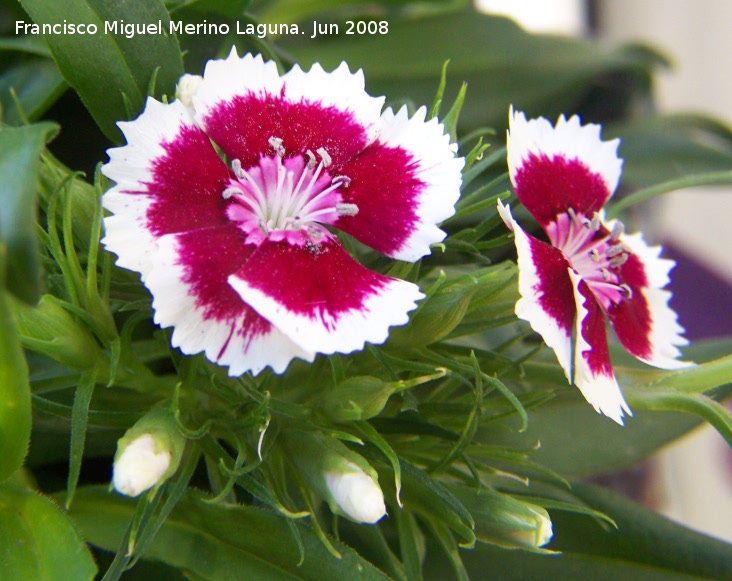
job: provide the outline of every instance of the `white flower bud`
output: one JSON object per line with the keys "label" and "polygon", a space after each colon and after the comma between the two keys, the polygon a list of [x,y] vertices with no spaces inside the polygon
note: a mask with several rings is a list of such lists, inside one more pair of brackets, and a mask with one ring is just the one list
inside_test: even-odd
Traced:
{"label": "white flower bud", "polygon": [[113,486],[120,493],[128,496],[135,497],[156,485],[168,470],[171,463],[171,451],[159,445],[151,433],[145,433],[130,442],[118,455],[114,462],[113,475]]}
{"label": "white flower bud", "polygon": [[326,483],[334,501],[345,515],[357,522],[373,524],[380,520],[386,513],[383,494],[377,483],[358,466],[350,462],[344,462],[342,467],[345,471],[331,472],[325,474]]}
{"label": "white flower bud", "polygon": [[175,96],[181,103],[187,107],[192,107],[192,99],[204,77],[197,75],[185,74],[180,78],[176,88]]}

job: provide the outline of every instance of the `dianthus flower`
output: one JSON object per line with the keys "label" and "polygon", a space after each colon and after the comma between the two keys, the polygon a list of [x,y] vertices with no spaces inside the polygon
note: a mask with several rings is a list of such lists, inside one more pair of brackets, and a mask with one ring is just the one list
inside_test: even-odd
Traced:
{"label": "dianthus flower", "polygon": [[527,121],[524,114],[512,110],[509,118],[508,149],[509,173],[517,198],[543,229],[550,243],[543,242],[524,232],[512,216],[509,208],[499,203],[499,210],[506,224],[514,233],[518,257],[520,298],[515,309],[518,317],[529,322],[554,352],[569,381],[578,387],[588,402],[599,412],[622,424],[624,413],[631,413],[615,378],[609,354],[605,321],[606,316],[622,345],[635,357],[651,365],[666,369],[676,369],[690,364],[676,359],[680,354],[676,346],[686,344],[675,313],[667,304],[672,293],[662,289],[669,281],[668,274],[675,262],[660,258],[661,247],[648,247],[640,234],[626,235],[621,221],[605,221],[603,207],[617,189],[623,161],[617,156],[618,139],[604,143],[600,137],[601,126],[592,124],[582,126],[577,115],[566,120],[562,115],[554,128],[544,117]]}
{"label": "dianthus flower", "polygon": [[295,356],[311,362],[316,353],[347,353],[387,339],[389,326],[405,324],[422,295],[415,284],[376,273],[355,262],[332,231],[337,229],[391,258],[415,262],[446,236],[436,225],[453,214],[459,192],[463,162],[436,119],[425,121],[426,109],[420,109],[410,119],[404,107],[396,113],[365,92],[362,72],[351,73],[344,62],[330,74],[316,64],[306,73],[297,66],[281,77],[275,64],[249,54],[240,59],[233,49],[228,59],[209,61],[202,77],[185,76],[178,87],[178,99],[166,105],[149,98],[144,112],[135,121],[119,123],[128,144],[109,151],[110,161],[101,170],[117,184],[104,195],[103,206],[114,215],[105,219],[105,247],[118,255],[117,265],[139,272],[152,295],[155,323],[173,328],[172,344],[187,354],[204,352],[210,360],[229,367],[229,374],[257,373],[267,366],[280,373]]}

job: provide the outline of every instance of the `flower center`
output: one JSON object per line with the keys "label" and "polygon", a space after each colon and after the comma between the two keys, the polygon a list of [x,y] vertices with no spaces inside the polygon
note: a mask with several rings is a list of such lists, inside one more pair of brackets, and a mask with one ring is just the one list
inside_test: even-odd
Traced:
{"label": "flower center", "polygon": [[632,295],[632,290],[628,285],[622,282],[620,268],[628,260],[630,251],[620,241],[624,228],[623,224],[617,220],[611,233],[603,227],[600,217],[596,212],[590,219],[570,209],[567,214],[560,214],[555,221],[548,226],[547,233],[553,245],[563,252],[572,267],[590,287],[598,300],[606,311],[614,304],[618,304]]}
{"label": "flower center", "polygon": [[332,163],[331,157],[324,148],[319,148],[314,155],[309,149],[303,155],[286,158],[281,138],[273,137],[268,141],[274,152],[274,156],[263,156],[255,166],[245,169],[237,158],[232,161],[232,170],[234,174],[222,194],[223,199],[235,201],[226,208],[227,216],[238,224],[248,235],[248,241],[258,243],[264,238],[274,234],[280,237],[286,237],[287,233],[303,232],[316,242],[328,232],[320,224],[333,224],[342,216],[355,216],[359,208],[353,203],[344,203],[339,190],[349,186],[351,178],[341,175],[331,176],[328,170]]}

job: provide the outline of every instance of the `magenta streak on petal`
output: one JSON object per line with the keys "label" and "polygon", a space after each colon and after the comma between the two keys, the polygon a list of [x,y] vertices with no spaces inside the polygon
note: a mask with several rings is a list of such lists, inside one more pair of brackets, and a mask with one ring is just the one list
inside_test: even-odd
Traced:
{"label": "magenta streak on petal", "polygon": [[349,187],[341,190],[344,202],[356,204],[359,213],[354,216],[342,216],[334,225],[376,250],[385,254],[390,254],[400,249],[407,241],[416,228],[418,223],[417,206],[420,195],[426,185],[416,174],[418,168],[410,153],[399,147],[390,147],[376,141],[340,170],[352,179]]}
{"label": "magenta streak on petal", "polygon": [[335,238],[326,238],[319,244],[293,245],[285,241],[265,240],[235,275],[250,286],[268,296],[292,313],[320,320],[330,331],[341,316],[353,310],[361,310],[367,298],[380,290],[389,279],[365,268],[353,260]]}
{"label": "magenta streak on petal", "polygon": [[229,170],[216,153],[206,135],[198,127],[184,126],[174,140],[163,144],[166,154],[152,162],[152,179],[147,185],[148,193],[155,199],[147,213],[147,224],[151,232],[157,237],[167,234],[219,226],[227,222],[224,210],[225,203],[220,194],[229,180]]}
{"label": "magenta streak on petal", "polygon": [[626,263],[621,266],[620,277],[631,289],[632,295],[608,311],[609,318],[616,333],[621,342],[630,353],[641,359],[650,359],[653,355],[653,348],[650,341],[652,326],[651,314],[646,298],[641,290],[648,287],[648,282],[643,264],[637,256],[631,254]]}
{"label": "magenta streak on petal", "polygon": [[555,320],[560,328],[566,332],[567,336],[571,335],[576,315],[576,309],[572,282],[567,273],[568,263],[562,253],[552,246],[527,235],[531,250],[531,259],[537,274],[538,280],[533,287],[538,296],[538,301],[543,311],[550,317]]}
{"label": "magenta streak on petal", "polygon": [[514,181],[517,197],[536,220],[544,227],[555,219],[558,214],[567,212],[570,208],[589,217],[601,209],[612,194],[599,174],[591,172],[587,166],[578,159],[567,160],[564,156],[549,157],[543,153],[540,157],[532,152],[517,170]]}
{"label": "magenta streak on petal", "polygon": [[269,332],[271,325],[246,304],[227,282],[228,276],[240,269],[255,250],[254,246],[244,244],[244,234],[233,224],[194,231],[179,235],[179,253],[178,262],[184,270],[183,282],[190,286],[189,293],[195,296],[196,306],[203,310],[203,319],[229,323],[233,323],[237,317],[244,316],[244,321],[241,328],[231,330],[250,340]]}
{"label": "magenta streak on petal", "polygon": [[245,168],[258,164],[261,156],[273,153],[269,140],[273,137],[281,139],[287,156],[304,154],[308,149],[314,153],[320,148],[325,148],[332,159],[334,169],[339,167],[365,147],[367,136],[364,129],[348,111],[307,101],[291,102],[287,100],[285,87],[281,96],[248,94],[234,97],[231,101],[218,104],[207,113],[203,120],[206,132],[230,159],[239,159]]}
{"label": "magenta streak on petal", "polygon": [[580,281],[578,289],[580,293],[584,298],[584,308],[588,311],[581,323],[581,331],[582,337],[591,347],[580,354],[586,362],[591,373],[595,377],[601,375],[612,377],[613,373],[608,347],[606,326],[603,312],[592,291],[584,281]]}

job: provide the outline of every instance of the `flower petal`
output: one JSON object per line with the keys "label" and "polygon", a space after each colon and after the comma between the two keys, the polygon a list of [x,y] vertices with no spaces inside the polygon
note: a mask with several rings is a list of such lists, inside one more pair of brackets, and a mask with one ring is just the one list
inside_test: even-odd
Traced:
{"label": "flower petal", "polygon": [[509,173],[518,198],[535,219],[544,227],[570,208],[589,217],[602,208],[617,187],[623,162],[617,155],[618,139],[606,142],[600,139],[600,126],[595,124],[581,125],[579,117],[574,116],[567,120],[561,115],[555,127],[545,118],[527,120],[524,113],[515,111],[511,107],[507,145]]}
{"label": "flower petal", "polygon": [[350,73],[345,63],[329,74],[316,64],[307,74],[297,67],[282,77],[278,76],[276,65],[249,54],[240,59],[234,50],[226,60],[208,61],[203,80],[193,98],[197,121],[215,143],[232,159],[239,159],[244,167],[252,167],[263,156],[272,152],[271,137],[280,138],[287,155],[298,155],[324,148],[337,168],[365,147],[376,135],[383,98],[373,98],[365,92],[362,72]]}
{"label": "flower petal", "polygon": [[525,233],[513,218],[510,209],[498,200],[498,210],[507,226],[514,232],[518,258],[520,300],[516,303],[515,312],[518,317],[529,322],[532,328],[541,335],[547,345],[553,350],[569,381],[571,381],[571,360],[572,348],[571,339],[576,313],[576,309],[571,281],[567,274],[568,262],[559,250]]}
{"label": "flower petal", "polygon": [[609,417],[622,426],[625,413],[633,415],[624,399],[614,375],[608,349],[606,328],[603,312],[592,291],[577,273],[569,268],[568,273],[571,280],[577,307],[576,330],[576,341],[574,363],[574,382],[588,402],[600,413]]}
{"label": "flower petal", "polygon": [[464,159],[454,157],[457,149],[435,118],[425,122],[426,108],[421,108],[410,119],[405,106],[395,114],[388,108],[381,117],[382,128],[377,140],[339,170],[351,179],[350,186],[341,191],[345,202],[355,204],[359,212],[353,216],[342,216],[334,225],[371,247],[393,258],[412,262],[430,253],[430,245],[442,241],[446,234],[435,225],[454,214],[454,207],[460,195],[461,175]]}
{"label": "flower petal", "polygon": [[229,367],[229,375],[236,376],[250,370],[254,375],[269,365],[277,373],[282,373],[295,356],[312,362],[314,353],[295,344],[247,305],[227,283],[228,276],[239,269],[253,253],[255,247],[244,244],[242,232],[233,225],[164,236],[158,240],[157,249],[152,258],[153,267],[145,283],[153,295],[154,321],[163,327],[174,326],[172,344],[186,354],[195,354],[203,351],[210,360]]}
{"label": "flower petal", "polygon": [[664,369],[677,369],[693,365],[693,363],[677,360],[681,354],[677,346],[689,344],[687,340],[680,335],[685,331],[677,322],[677,314],[667,305],[672,293],[663,289],[669,282],[668,272],[675,266],[674,261],[660,258],[661,246],[648,247],[641,234],[624,235],[621,240],[623,245],[631,251],[629,258],[621,268],[620,279],[630,287],[632,294],[620,303],[609,309],[608,316],[620,341],[631,354],[649,364]]}
{"label": "flower petal", "polygon": [[149,97],[144,113],[136,120],[119,124],[128,142],[126,146],[109,150],[110,161],[102,167],[102,173],[118,183],[103,196],[103,206],[115,214],[105,219],[105,236],[103,242],[108,250],[118,254],[117,265],[142,273],[144,280],[150,269],[149,257],[155,246],[155,240],[162,235],[218,225],[224,223],[222,192],[228,179],[228,171],[224,163],[220,160],[205,134],[195,125],[188,110],[179,101],[164,105]]}
{"label": "flower petal", "polygon": [[387,339],[389,326],[405,324],[408,320],[408,312],[415,308],[415,302],[423,296],[416,285],[375,273],[359,265],[348,255],[335,238],[327,237],[319,244],[292,244],[286,240],[275,241],[265,240],[251,256],[243,267],[229,278],[229,282],[242,299],[303,349],[326,354],[346,353],[363,348],[365,342],[381,343]]}

